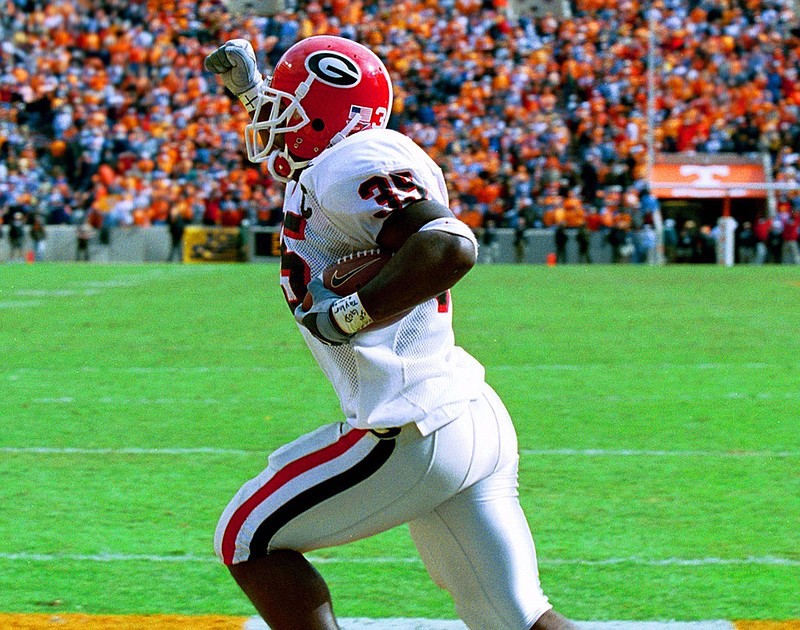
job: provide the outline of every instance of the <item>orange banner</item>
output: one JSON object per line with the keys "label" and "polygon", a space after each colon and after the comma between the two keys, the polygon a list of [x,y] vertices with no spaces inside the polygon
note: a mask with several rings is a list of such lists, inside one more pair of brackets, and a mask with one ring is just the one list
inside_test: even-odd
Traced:
{"label": "orange banner", "polygon": [[766,179],[763,167],[758,164],[677,164],[655,163],[650,179],[650,187],[657,198],[722,198],[726,197],[737,198],[765,198],[767,193],[766,188]]}

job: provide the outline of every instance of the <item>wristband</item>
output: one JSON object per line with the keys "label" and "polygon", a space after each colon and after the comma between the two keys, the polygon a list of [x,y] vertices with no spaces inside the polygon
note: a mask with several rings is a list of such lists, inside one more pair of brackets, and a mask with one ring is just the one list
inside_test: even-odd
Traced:
{"label": "wristband", "polygon": [[263,81],[259,80],[254,86],[237,95],[238,98],[248,112],[252,113],[256,108],[256,103],[260,92],[260,88]]}
{"label": "wristband", "polygon": [[373,322],[373,321],[362,305],[357,291],[334,302],[331,308],[331,317],[339,328],[347,334],[353,334],[364,328]]}

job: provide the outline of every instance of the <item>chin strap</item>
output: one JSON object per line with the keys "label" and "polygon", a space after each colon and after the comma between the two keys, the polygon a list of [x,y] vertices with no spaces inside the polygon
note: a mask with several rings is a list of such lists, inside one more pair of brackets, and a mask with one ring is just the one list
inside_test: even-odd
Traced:
{"label": "chin strap", "polygon": [[327,147],[331,147],[345,139],[355,128],[362,121],[360,115],[356,114],[350,118],[345,126],[341,131],[334,135]]}

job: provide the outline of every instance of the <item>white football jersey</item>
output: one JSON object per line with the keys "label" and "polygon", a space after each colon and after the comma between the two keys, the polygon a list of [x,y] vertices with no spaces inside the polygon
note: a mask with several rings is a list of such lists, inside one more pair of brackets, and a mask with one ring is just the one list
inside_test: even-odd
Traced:
{"label": "white football jersey", "polygon": [[[448,206],[447,189],[440,169],[421,148],[403,135],[390,130],[375,129],[358,132],[325,151],[305,168],[298,181],[287,184],[284,205],[284,222],[281,234],[281,283],[291,310],[302,302],[309,281],[343,256],[378,247],[376,240],[386,216],[416,199],[428,198]],[[478,396],[484,377],[483,366],[454,343],[450,292],[421,304],[398,322],[382,328],[358,332],[347,345],[333,347],[323,344],[301,326],[307,345],[336,391],[348,423],[358,428],[387,428],[415,422],[426,435],[461,415],[467,403]]]}

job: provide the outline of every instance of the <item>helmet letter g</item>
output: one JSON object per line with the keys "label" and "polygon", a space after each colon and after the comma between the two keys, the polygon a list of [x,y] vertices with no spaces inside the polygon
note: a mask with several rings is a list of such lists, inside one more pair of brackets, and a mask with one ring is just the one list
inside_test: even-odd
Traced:
{"label": "helmet letter g", "polygon": [[306,67],[316,78],[324,83],[335,87],[348,88],[356,86],[361,81],[361,71],[358,65],[345,55],[331,51],[319,51],[307,56],[305,63]]}

